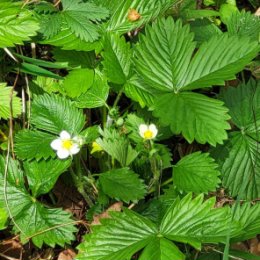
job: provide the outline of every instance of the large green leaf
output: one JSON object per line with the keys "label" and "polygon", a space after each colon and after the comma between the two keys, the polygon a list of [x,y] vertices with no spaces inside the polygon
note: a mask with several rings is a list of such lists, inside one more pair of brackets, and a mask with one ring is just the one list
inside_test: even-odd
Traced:
{"label": "large green leaf", "polygon": [[203,202],[203,196],[199,196],[194,199],[192,199],[191,193],[181,200],[177,199],[164,216],[160,226],[160,233],[167,238],[176,241],[190,244],[196,248],[200,248],[202,242],[212,243],[223,242],[228,234],[230,219],[230,212],[228,208],[213,208],[215,203],[215,197]]}
{"label": "large green leaf", "polygon": [[162,95],[155,103],[153,108],[154,112],[153,113],[163,125],[170,125],[172,132],[176,134],[182,133],[186,140],[191,143],[194,139],[203,144],[207,142],[215,146],[218,143],[223,143],[223,139],[227,139],[227,134],[225,130],[230,128],[229,124],[225,121],[231,117],[229,117],[227,108],[223,106],[223,102],[208,97],[201,94],[190,92],[182,92],[177,94],[171,93]]}
{"label": "large green leaf", "polygon": [[33,101],[32,106],[32,112],[31,123],[39,129],[50,132],[54,134],[58,134],[64,130],[71,134],[79,134],[83,127],[85,123],[85,118],[82,112],[75,107],[69,100],[63,97],[60,97],[56,95],[50,95],[44,94],[46,95],[41,95],[36,97]]}
{"label": "large green leaf", "polygon": [[11,47],[17,44],[23,44],[23,42],[29,40],[31,36],[37,35],[35,34],[39,27],[37,19],[33,16],[33,12],[25,9],[26,8],[21,9],[22,2],[18,3],[14,3],[10,2],[4,2],[0,3],[0,48]]}
{"label": "large green leaf", "polygon": [[63,86],[67,95],[70,97],[74,98],[79,96],[83,93],[84,93],[90,88],[93,83],[94,77],[94,71],[86,68],[84,69],[76,69],[71,71],[66,77],[64,81],[64,85]]}
{"label": "large green leaf", "polygon": [[131,60],[132,52],[130,49],[130,44],[126,42],[124,37],[122,35],[121,39],[118,34],[108,34],[105,39],[104,44],[104,51],[102,55],[104,59],[103,63],[105,71],[109,81],[110,81],[117,84],[123,84],[125,83],[130,71]]}
{"label": "large green leaf", "polygon": [[143,251],[139,259],[140,260],[170,260],[168,259],[175,260],[183,260],[185,259],[185,255],[181,252],[175,244],[168,240],[164,238],[161,238],[157,237],[148,244]]}
{"label": "large green leaf", "polygon": [[219,167],[209,155],[208,153],[195,152],[182,158],[173,168],[173,182],[178,188],[178,189],[182,190],[186,192],[192,192],[199,193],[204,192],[215,191],[217,186],[220,181],[218,177],[221,173],[215,168]]}
{"label": "large green leaf", "polygon": [[79,246],[80,254],[75,258],[78,260],[121,260],[130,259],[133,254],[144,247],[152,241],[156,233],[156,226],[147,219],[129,210],[125,209],[123,213],[116,212],[110,213],[112,215],[112,219],[102,220],[103,225],[98,227],[93,227],[93,233],[86,236],[86,241]]}
{"label": "large green leaf", "polygon": [[18,158],[23,159],[35,159],[34,158],[38,160],[43,158],[46,159],[50,157],[54,157],[55,155],[54,151],[53,150],[50,145],[51,143],[55,138],[56,137],[48,133],[38,131],[28,130],[25,129],[18,132],[15,136],[15,152],[18,157]]}
{"label": "large green leaf", "polygon": [[183,27],[181,22],[179,19],[175,24],[172,18],[165,19],[161,19],[157,22],[152,24],[152,26],[146,26],[146,36],[142,35],[140,42],[136,49],[135,56],[135,60],[136,68],[141,77],[148,83],[150,87],[166,92],[172,91],[177,92],[180,87],[181,79],[185,74],[195,47],[196,46],[193,40],[193,35],[189,31],[189,26],[187,25]]}
{"label": "large green leaf", "polygon": [[[6,84],[4,83],[0,83],[0,118],[7,119],[11,117],[17,117],[21,112],[22,107],[20,98],[16,96],[16,91],[13,91],[12,87],[6,87]],[[11,97],[11,93],[12,95],[12,100]]]}
{"label": "large green leaf", "polygon": [[152,88],[160,89],[162,91],[172,91],[177,92],[182,89],[188,90],[211,86],[212,85],[224,85],[224,80],[235,79],[235,74],[243,69],[258,53],[259,47],[257,42],[251,41],[247,38],[229,37],[225,34],[216,36],[201,45],[198,51],[192,56],[195,46],[193,40],[193,36],[189,31],[189,26],[182,26],[180,19],[175,23],[171,17],[167,19],[161,19],[151,26],[147,26],[146,35],[141,38],[140,44],[137,48],[135,55],[135,59],[136,67],[138,72]]}
{"label": "large green leaf", "polygon": [[42,160],[38,162],[34,160],[34,161],[29,162],[29,161],[24,162],[24,168],[28,181],[29,186],[33,196],[36,197],[40,195],[48,193],[53,187],[57,180],[60,175],[69,167],[71,163],[71,159],[65,160],[60,160],[50,159],[48,160]]}
{"label": "large green leaf", "polygon": [[106,101],[108,97],[109,91],[109,87],[107,83],[107,79],[100,72],[96,71],[96,72],[93,84],[88,91],[87,91],[81,95],[76,99],[75,105],[80,108],[93,108],[100,107],[106,105]]}
{"label": "large green leaf", "polygon": [[[14,223],[14,228],[15,232],[19,233],[22,241],[26,243],[30,237],[36,246],[41,247],[44,243],[53,247],[57,244],[63,246],[74,239],[73,233],[77,229],[73,226],[73,222],[70,214],[60,209],[53,209],[44,207],[44,206],[28,193],[24,186],[24,179],[21,183],[19,181],[21,173],[16,162],[9,158],[9,165],[7,175],[6,190],[3,185],[0,186],[0,207],[6,208],[8,203],[8,211]],[[4,181],[5,162],[2,156],[0,158],[0,180],[2,184]],[[13,182],[15,177],[17,177],[17,181]]]}
{"label": "large green leaf", "polygon": [[122,169],[117,169],[106,172],[101,174],[99,178],[100,183],[102,189],[104,193],[113,198],[124,201],[124,202],[135,201],[139,200],[143,198],[146,192],[145,186],[142,180],[138,178],[137,174],[127,168],[120,168]]}
{"label": "large green leaf", "polygon": [[105,129],[105,130],[101,132],[103,138],[98,138],[96,141],[110,156],[120,162],[121,166],[124,167],[130,165],[133,161],[137,157],[138,153],[129,143],[127,139],[122,135],[121,135],[115,130],[111,130]]}

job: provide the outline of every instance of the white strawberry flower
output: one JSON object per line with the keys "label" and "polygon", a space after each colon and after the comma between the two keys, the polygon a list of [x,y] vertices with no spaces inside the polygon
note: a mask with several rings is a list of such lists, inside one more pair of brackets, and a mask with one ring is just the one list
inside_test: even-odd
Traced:
{"label": "white strawberry flower", "polygon": [[51,145],[52,149],[56,151],[57,155],[60,159],[64,159],[68,157],[78,153],[80,150],[80,146],[79,137],[76,136],[72,138],[70,134],[66,131],[64,130],[60,133],[59,138],[58,138],[52,141],[50,145]]}
{"label": "white strawberry flower", "polygon": [[157,135],[158,131],[157,127],[153,124],[148,125],[144,124],[141,124],[139,127],[139,132],[140,136],[146,140],[150,140],[155,138]]}

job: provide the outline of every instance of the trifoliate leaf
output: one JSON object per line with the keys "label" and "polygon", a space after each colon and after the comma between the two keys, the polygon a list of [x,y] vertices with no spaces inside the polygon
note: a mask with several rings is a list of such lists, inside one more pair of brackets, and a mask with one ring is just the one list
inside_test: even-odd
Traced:
{"label": "trifoliate leaf", "polygon": [[79,134],[83,127],[85,123],[85,118],[82,112],[75,107],[68,99],[54,95],[50,95],[44,94],[46,95],[41,95],[37,97],[33,100],[32,107],[32,112],[31,123],[39,129],[55,134],[59,135],[61,131],[65,130],[71,134]]}
{"label": "trifoliate leaf", "polygon": [[104,51],[102,55],[104,59],[103,63],[105,71],[109,81],[118,84],[123,84],[125,83],[130,71],[131,60],[132,52],[130,48],[130,44],[126,42],[125,38],[121,37],[117,34],[108,34],[105,39],[104,46]]}
{"label": "trifoliate leaf", "polygon": [[110,156],[120,162],[121,166],[124,167],[130,165],[133,161],[138,156],[138,152],[130,145],[128,141],[124,136],[119,134],[116,130],[112,130],[106,129],[105,130],[101,132],[103,138],[98,138],[96,141]]}
{"label": "trifoliate leaf", "polygon": [[138,178],[137,174],[127,168],[120,168],[122,169],[117,169],[106,172],[100,175],[99,179],[103,192],[109,196],[109,197],[124,201],[124,202],[135,201],[139,200],[143,198],[146,192],[145,187],[142,180]]}
{"label": "trifoliate leaf", "polygon": [[223,140],[227,138],[226,130],[230,128],[229,124],[226,121],[230,118],[227,113],[229,109],[223,106],[223,102],[208,97],[198,93],[190,92],[183,92],[176,94],[164,94],[155,102],[153,114],[158,118],[162,125],[169,125],[173,133],[178,134],[182,133],[186,140],[191,143],[194,139],[198,142],[203,144],[207,142],[215,146],[218,143],[223,143]]}
{"label": "trifoliate leaf", "polygon": [[83,93],[84,93],[90,88],[93,83],[94,77],[94,71],[86,68],[84,69],[77,69],[70,71],[70,72],[65,78],[63,86],[67,95],[68,96],[74,98],[79,96]]}
{"label": "trifoliate leaf", "polygon": [[24,168],[28,181],[29,186],[33,196],[36,197],[40,195],[48,193],[53,187],[57,180],[60,175],[69,167],[71,163],[71,159],[65,160],[60,160],[50,159],[48,160],[42,160],[38,162],[34,160],[34,161],[29,162],[29,161],[24,162]]}
{"label": "trifoliate leaf", "polygon": [[[16,96],[16,91],[13,91],[12,87],[6,87],[6,84],[4,83],[0,83],[0,118],[7,119],[11,117],[17,117],[21,112],[22,107],[20,98]],[[12,109],[10,109],[11,107],[9,106],[12,106]],[[12,95],[12,100],[11,97],[11,93]],[[12,115],[11,113],[12,110]]]}
{"label": "trifoliate leaf", "polygon": [[[0,185],[0,207],[6,208],[6,204],[7,202],[10,216],[14,221],[14,229],[16,233],[20,233],[21,241],[26,242],[31,238],[34,244],[41,248],[44,243],[54,248],[55,244],[62,246],[75,239],[73,234],[76,230],[73,224],[70,214],[60,209],[54,209],[45,207],[33,197],[30,194],[24,187],[24,181],[19,183],[20,171],[16,162],[9,158],[10,167],[8,167],[6,187],[4,190],[4,185]],[[0,157],[0,180],[2,184],[4,182],[5,164],[3,157]],[[17,177],[19,181],[13,182],[13,177]]]}
{"label": "trifoliate leaf", "polygon": [[209,155],[208,153],[195,152],[182,158],[173,168],[173,181],[174,185],[176,185],[178,189],[187,192],[191,192],[200,193],[204,192],[206,193],[210,191],[215,191],[217,186],[220,181],[218,177],[221,173],[215,168],[219,167]]}
{"label": "trifoliate leaf", "polygon": [[94,81],[92,86],[86,92],[79,96],[76,100],[75,105],[80,108],[94,108],[104,106],[108,97],[109,91],[109,86],[108,86],[106,78],[101,73],[97,71],[95,75]]}
{"label": "trifoliate leaf", "polygon": [[18,3],[9,2],[0,3],[0,48],[12,47],[16,44],[23,44],[23,42],[29,40],[31,36],[35,36],[39,27],[37,19],[35,18],[33,12],[21,7],[22,2]]}
{"label": "trifoliate leaf", "polygon": [[183,26],[180,20],[176,22],[170,17],[167,19],[161,19],[152,25],[146,27],[146,35],[141,37],[140,44],[136,47],[135,62],[138,73],[151,87],[166,92],[177,92],[181,90],[188,90],[211,86],[212,85],[224,85],[224,80],[234,79],[236,73],[240,71],[258,54],[259,48],[258,43],[242,37],[229,37],[225,34],[213,37],[207,42],[203,43],[195,54],[193,55],[195,48],[195,43],[187,25]]}
{"label": "trifoliate leaf", "polygon": [[160,226],[160,234],[169,239],[180,242],[187,243],[198,249],[200,248],[202,242],[212,243],[223,242],[228,234],[231,214],[229,208],[213,208],[215,203],[215,197],[203,202],[203,196],[199,196],[193,199],[190,193],[181,200],[177,199],[169,209],[165,215]]}
{"label": "trifoliate leaf", "polygon": [[175,260],[183,260],[185,259],[185,255],[181,252],[175,244],[167,239],[163,238],[156,238],[150,242],[145,248],[142,253],[139,259],[140,260],[148,260],[146,259],[153,260],[170,260],[168,259]]}
{"label": "trifoliate leaf", "polygon": [[34,159],[38,160],[43,158],[46,159],[50,157],[55,157],[55,154],[50,145],[51,143],[56,137],[50,134],[44,132],[29,130],[20,130],[15,136],[15,152],[18,157],[19,158],[24,160],[25,159]]}
{"label": "trifoliate leaf", "polygon": [[[110,213],[113,218],[102,221],[103,225],[94,227],[92,234],[86,236],[86,241],[79,246],[80,251],[77,260],[115,260],[130,259],[133,254],[143,248],[153,240],[156,233],[156,226],[152,222],[136,213],[129,210],[125,209],[123,213],[116,212]],[[113,241],[113,246],[111,246],[111,241]]]}

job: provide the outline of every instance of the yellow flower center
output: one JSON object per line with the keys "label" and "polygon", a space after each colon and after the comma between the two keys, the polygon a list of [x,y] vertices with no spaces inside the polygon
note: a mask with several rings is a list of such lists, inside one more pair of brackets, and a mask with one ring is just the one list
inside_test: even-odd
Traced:
{"label": "yellow flower center", "polygon": [[153,132],[150,130],[146,130],[144,133],[144,138],[147,139],[151,139],[153,136]]}
{"label": "yellow flower center", "polygon": [[72,148],[73,144],[72,140],[68,139],[64,140],[62,142],[62,147],[67,150],[70,150]]}

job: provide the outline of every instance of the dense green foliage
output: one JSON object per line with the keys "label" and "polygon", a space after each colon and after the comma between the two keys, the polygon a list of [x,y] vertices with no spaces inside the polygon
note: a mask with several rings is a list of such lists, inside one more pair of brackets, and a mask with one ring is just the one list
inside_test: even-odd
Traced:
{"label": "dense green foliage", "polygon": [[[258,259],[250,253],[229,250],[229,244],[253,238],[260,234],[260,103],[259,60],[260,18],[252,13],[257,4],[252,0],[248,11],[242,10],[236,1],[204,1],[196,6],[195,1],[157,0],[100,0],[22,1],[2,0],[0,4],[0,76],[0,231],[18,235],[23,245],[30,241],[38,248],[64,246],[72,244],[77,246],[77,260],[147,260],[222,259],[227,260],[234,256],[238,259]],[[80,195],[83,215],[80,220],[73,210],[63,210],[54,191],[61,183],[74,189],[72,197]],[[105,211],[117,202],[121,202],[119,211]],[[81,223],[89,227],[82,232]]]}

